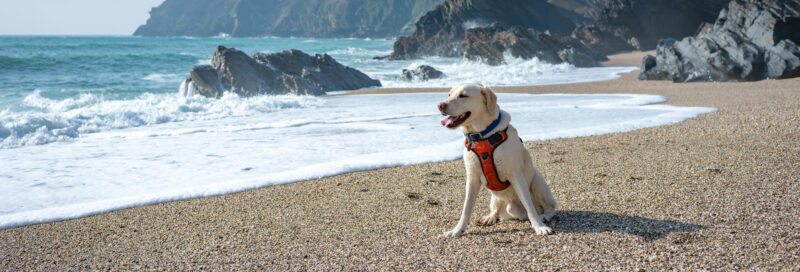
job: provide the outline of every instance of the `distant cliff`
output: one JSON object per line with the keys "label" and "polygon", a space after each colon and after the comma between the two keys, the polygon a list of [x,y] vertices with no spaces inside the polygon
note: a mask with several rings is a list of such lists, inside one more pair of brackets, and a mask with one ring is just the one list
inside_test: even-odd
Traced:
{"label": "distant cliff", "polygon": [[147,23],[136,30],[134,36],[213,36],[224,34],[236,37],[280,36],[315,37],[390,37],[414,32],[413,23],[443,0],[384,0],[380,1],[368,0],[167,0],[159,6],[152,9]]}

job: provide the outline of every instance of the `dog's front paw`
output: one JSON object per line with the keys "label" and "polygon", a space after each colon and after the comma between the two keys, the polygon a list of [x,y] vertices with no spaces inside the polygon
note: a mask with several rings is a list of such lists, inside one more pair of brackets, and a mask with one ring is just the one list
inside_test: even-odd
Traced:
{"label": "dog's front paw", "polygon": [[546,226],[533,226],[533,228],[535,231],[537,235],[548,235],[553,233],[553,231],[550,227]]}
{"label": "dog's front paw", "polygon": [[462,235],[464,231],[457,228],[454,229],[444,233],[444,236],[447,237],[452,238],[456,238]]}
{"label": "dog's front paw", "polygon": [[494,224],[497,220],[497,216],[494,216],[490,214],[490,215],[485,216],[478,222],[482,225],[485,226],[490,226]]}

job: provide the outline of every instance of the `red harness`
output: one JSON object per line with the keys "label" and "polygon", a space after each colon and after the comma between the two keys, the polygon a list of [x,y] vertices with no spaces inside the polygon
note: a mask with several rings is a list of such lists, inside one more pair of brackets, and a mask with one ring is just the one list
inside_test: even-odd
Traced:
{"label": "red harness", "polygon": [[487,188],[494,191],[500,191],[505,189],[510,186],[510,181],[501,181],[497,172],[493,158],[493,155],[495,148],[504,142],[508,137],[505,129],[496,133],[485,139],[473,141],[468,138],[465,141],[466,148],[476,154],[480,160],[482,171],[487,181]]}

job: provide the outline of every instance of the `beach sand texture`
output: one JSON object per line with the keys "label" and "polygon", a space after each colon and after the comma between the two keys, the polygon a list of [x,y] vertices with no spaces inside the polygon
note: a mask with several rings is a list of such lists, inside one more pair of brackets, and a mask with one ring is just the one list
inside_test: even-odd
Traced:
{"label": "beach sand texture", "polygon": [[[619,269],[800,270],[800,78],[743,83],[682,83],[637,81],[637,71],[611,81],[545,86],[494,88],[499,92],[560,93],[643,93],[667,96],[670,105],[717,107],[718,111],[675,124],[615,134],[525,143],[538,169],[544,173],[560,206],[555,222],[550,223],[556,234],[537,237],[526,221],[503,221],[486,228],[473,223],[488,211],[489,193],[482,191],[465,235],[456,239],[442,238],[442,233],[454,227],[459,217],[464,195],[464,169],[461,160],[365,171],[247,191],[242,193],[152,205],[60,222],[0,230],[0,270],[203,270],[498,270],[604,270]],[[438,91],[445,89],[363,90],[356,93]],[[630,64],[637,58],[623,55],[611,59]]]}

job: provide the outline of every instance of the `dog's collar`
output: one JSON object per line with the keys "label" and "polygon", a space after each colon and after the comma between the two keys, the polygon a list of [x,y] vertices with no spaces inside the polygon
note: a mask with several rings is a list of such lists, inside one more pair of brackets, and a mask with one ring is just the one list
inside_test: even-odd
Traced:
{"label": "dog's collar", "polygon": [[478,133],[466,134],[465,133],[466,138],[472,141],[477,141],[482,139],[489,133],[495,129],[499,124],[502,118],[502,113],[501,111],[498,115],[497,119],[496,119],[484,130]]}

